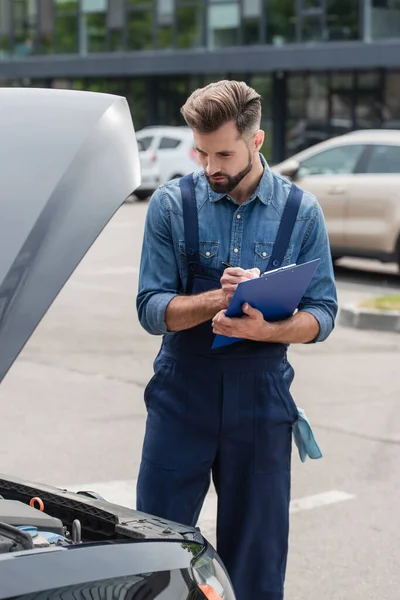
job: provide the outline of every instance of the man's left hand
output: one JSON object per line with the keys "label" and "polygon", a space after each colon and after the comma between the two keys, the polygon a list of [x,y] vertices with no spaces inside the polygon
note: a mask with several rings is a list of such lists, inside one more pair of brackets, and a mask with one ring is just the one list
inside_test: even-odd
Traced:
{"label": "man's left hand", "polygon": [[228,337],[242,338],[257,341],[264,341],[266,336],[266,330],[269,324],[265,321],[261,312],[246,303],[241,307],[245,316],[238,318],[225,317],[226,310],[221,311],[212,319],[213,332]]}

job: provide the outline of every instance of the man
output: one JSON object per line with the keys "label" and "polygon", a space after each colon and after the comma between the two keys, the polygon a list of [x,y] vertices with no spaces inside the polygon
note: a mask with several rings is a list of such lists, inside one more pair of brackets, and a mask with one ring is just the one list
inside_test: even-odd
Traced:
{"label": "man", "polygon": [[[218,496],[217,549],[230,574],[238,600],[282,600],[288,543],[292,427],[299,414],[288,389],[295,373],[286,358],[288,344],[324,341],[332,331],[338,307],[331,258],[324,218],[316,199],[271,172],[260,152],[265,134],[260,130],[261,114],[260,96],[243,82],[221,81],[195,91],[180,111],[193,131],[195,146],[204,170],[158,188],[149,205],[144,236],[137,303],[140,323],[151,334],[165,336],[155,363],[155,373],[144,393],[148,416],[137,493],[138,509],[186,524],[195,525],[212,477]],[[245,304],[243,318],[231,319],[224,314],[238,283],[284,264],[301,263],[317,258],[322,260],[296,314],[283,322],[267,323],[260,312]],[[211,350],[214,333],[246,339],[218,350]],[[224,261],[232,266],[224,269]]]}

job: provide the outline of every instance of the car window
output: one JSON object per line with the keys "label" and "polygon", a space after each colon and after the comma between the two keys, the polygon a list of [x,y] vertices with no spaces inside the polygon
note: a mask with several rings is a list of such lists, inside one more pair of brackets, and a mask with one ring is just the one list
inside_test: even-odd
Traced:
{"label": "car window", "polygon": [[344,145],[328,149],[317,154],[301,162],[297,177],[304,177],[318,175],[349,174],[353,172],[364,149],[363,145]]}
{"label": "car window", "polygon": [[144,145],[142,140],[137,140],[137,144],[139,152],[140,151],[145,151],[145,145]]}
{"label": "car window", "polygon": [[372,174],[400,174],[400,146],[388,145],[375,145],[371,147],[371,153],[364,172]]}
{"label": "car window", "polygon": [[178,139],[169,137],[163,137],[160,142],[159,149],[173,149],[178,147],[182,140]]}
{"label": "car window", "polygon": [[153,136],[150,136],[141,138],[138,140],[138,144],[140,141],[141,146],[143,146],[138,149],[145,151],[149,149],[152,144],[153,140]]}

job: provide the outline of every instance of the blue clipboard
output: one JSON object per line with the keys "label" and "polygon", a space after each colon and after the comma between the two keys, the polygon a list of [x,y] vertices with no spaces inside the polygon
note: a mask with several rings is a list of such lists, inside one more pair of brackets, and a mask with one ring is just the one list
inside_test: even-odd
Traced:
{"label": "blue clipboard", "polygon": [[[243,315],[242,306],[246,302],[261,312],[266,320],[272,322],[286,319],[293,315],[311,281],[320,262],[320,258],[298,265],[292,265],[267,272],[259,277],[239,284],[226,312],[227,317],[239,317]],[[216,334],[212,347],[214,350],[243,340],[240,338],[232,338]]]}

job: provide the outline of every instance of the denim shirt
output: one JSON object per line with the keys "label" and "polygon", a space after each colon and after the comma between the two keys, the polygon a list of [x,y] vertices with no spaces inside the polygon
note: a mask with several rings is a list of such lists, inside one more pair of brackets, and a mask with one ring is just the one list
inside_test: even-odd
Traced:
{"label": "denim shirt", "polygon": [[[247,269],[258,267],[262,273],[267,267],[291,185],[288,181],[271,171],[262,156],[264,172],[255,193],[244,203],[239,205],[227,195],[214,192],[209,185],[203,171],[194,175],[199,225],[200,260],[207,266],[223,269],[222,261]],[[167,306],[175,296],[184,293],[187,281],[183,214],[179,180],[173,180],[155,191],[149,203],[144,233],[137,300],[137,307],[140,323],[150,334],[161,335],[168,333],[165,320]],[[320,257],[321,262],[298,308],[313,315],[319,323],[320,331],[315,341],[324,341],[333,330],[337,309],[337,297],[331,256],[326,227],[322,211],[315,197],[305,191],[283,265],[300,264]]]}

